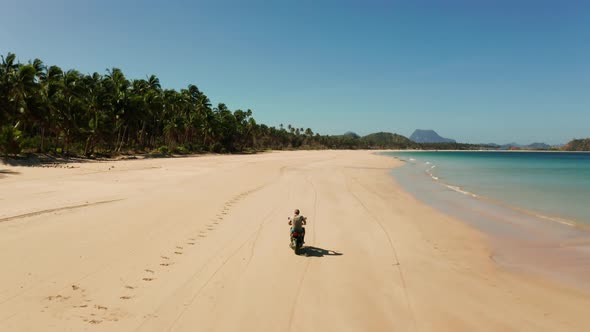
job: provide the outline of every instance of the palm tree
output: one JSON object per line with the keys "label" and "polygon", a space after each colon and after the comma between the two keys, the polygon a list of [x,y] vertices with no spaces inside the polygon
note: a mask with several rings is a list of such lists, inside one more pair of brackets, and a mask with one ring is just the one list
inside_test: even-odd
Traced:
{"label": "palm tree", "polygon": [[130,116],[127,111],[128,103],[128,91],[130,83],[125,77],[121,70],[117,68],[112,68],[111,70],[107,70],[107,76],[106,74],[107,81],[112,94],[111,96],[112,100],[116,126],[117,136],[115,148],[116,153],[120,151],[125,141],[125,137],[127,133],[128,124]]}
{"label": "palm tree", "polygon": [[0,65],[0,93],[1,91],[0,100],[0,120],[13,120],[17,117],[15,113],[16,108],[14,105],[15,100],[14,96],[15,92],[13,87],[18,65],[15,61],[16,59],[16,55],[12,53],[8,53],[5,57],[1,55],[2,61]]}
{"label": "palm tree", "polygon": [[41,151],[56,151],[82,153],[89,156],[98,151],[119,153],[123,148],[144,150],[158,146],[173,149],[180,147],[193,151],[237,152],[248,149],[298,147],[304,144],[336,148],[362,144],[342,140],[337,137],[315,135],[311,129],[297,128],[289,124],[286,129],[282,123],[276,128],[257,123],[249,109],[231,111],[223,102],[213,108],[210,100],[195,84],[181,90],[163,90],[159,80],[155,75],[136,80],[128,80],[119,68],[108,69],[104,76],[98,73],[83,75],[75,70],[64,71],[56,66],[46,66],[39,58],[22,65],[13,53],[0,57],[0,131],[4,138],[0,147],[3,151],[20,149],[22,143]]}

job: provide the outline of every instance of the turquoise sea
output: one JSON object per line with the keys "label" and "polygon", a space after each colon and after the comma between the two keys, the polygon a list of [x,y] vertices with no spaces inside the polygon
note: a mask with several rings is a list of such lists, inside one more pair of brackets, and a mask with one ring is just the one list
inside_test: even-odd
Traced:
{"label": "turquoise sea", "polygon": [[387,152],[386,155],[405,161],[404,166],[392,170],[394,178],[407,191],[421,201],[482,231],[490,239],[491,259],[508,268],[528,273],[538,273],[565,282],[569,285],[590,292],[590,153],[532,152]]}
{"label": "turquoise sea", "polygon": [[394,171],[394,175],[399,176],[411,175],[414,181],[418,180],[416,175],[422,175],[424,180],[436,183],[459,193],[476,197],[509,207],[526,211],[538,216],[568,223],[590,224],[590,153],[540,152],[395,152],[390,154],[408,162],[403,168]]}

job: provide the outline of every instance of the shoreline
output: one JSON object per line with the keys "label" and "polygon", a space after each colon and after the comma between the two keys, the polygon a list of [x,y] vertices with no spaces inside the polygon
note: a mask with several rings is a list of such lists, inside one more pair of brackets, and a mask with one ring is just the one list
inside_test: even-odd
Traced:
{"label": "shoreline", "polygon": [[[502,267],[534,276],[546,278],[590,294],[590,266],[585,262],[590,261],[590,227],[584,223],[548,216],[484,196],[466,191],[433,178],[429,172],[425,187],[411,188],[419,177],[413,178],[413,181],[402,181],[404,189],[422,203],[459,220],[469,227],[472,227],[486,235],[491,245],[491,256]],[[410,173],[397,172],[391,176],[399,180],[404,180]],[[580,269],[570,269],[570,265],[580,264]],[[404,161],[403,167],[412,167],[411,162]],[[426,195],[424,190],[441,193]],[[448,193],[441,192],[437,187],[448,189]],[[399,160],[402,156],[388,156]],[[530,248],[536,248],[533,253]]]}
{"label": "shoreline", "polygon": [[[584,230],[590,231],[590,220],[584,221],[586,219],[549,210],[544,211],[531,207],[524,206],[527,204],[518,204],[507,201],[489,194],[483,194],[478,191],[470,191],[473,189],[466,189],[464,186],[441,180],[440,177],[433,174],[433,169],[440,165],[432,164],[429,162],[426,163],[432,165],[431,168],[425,170],[426,174],[435,182],[449,189],[461,194],[480,200],[525,214],[534,217],[557,223]],[[408,160],[402,159],[402,156],[395,156],[393,157],[405,163],[412,163],[416,160],[410,157]],[[456,150],[447,152],[486,152],[510,152],[508,151],[462,151]],[[525,151],[523,152],[544,153],[549,151]],[[557,151],[556,152],[569,154],[574,152]],[[590,156],[590,152],[578,152],[576,153],[589,154]],[[399,152],[403,153],[407,151],[400,150],[395,152]],[[433,151],[418,151],[421,152],[435,152]],[[520,151],[511,151],[515,153]],[[471,182],[471,186],[475,185]]]}
{"label": "shoreline", "polygon": [[[501,330],[586,331],[590,321],[585,312],[590,296],[553,281],[503,269],[491,256],[489,240],[480,231],[415,199],[389,173],[402,162],[367,151],[299,151],[262,154],[153,159],[73,164],[74,168],[7,167],[12,173],[0,180],[0,217],[23,216],[0,223],[0,254],[6,273],[0,274],[0,330],[44,330],[159,331],[169,329],[191,332],[195,325],[212,331],[253,330],[333,330],[344,331],[377,330],[496,331]],[[288,248],[286,218],[296,206],[309,220],[306,242],[308,256],[296,256]]]}
{"label": "shoreline", "polygon": [[61,163],[102,162],[113,162],[123,160],[134,160],[172,158],[187,158],[207,156],[225,156],[248,155],[254,155],[267,153],[284,152],[333,151],[369,151],[378,154],[384,152],[496,152],[501,153],[505,152],[516,153],[520,152],[535,153],[573,153],[590,154],[590,151],[545,150],[454,150],[450,149],[440,150],[435,149],[429,150],[399,149],[292,149],[274,150],[269,149],[245,153],[216,153],[212,152],[177,154],[143,153],[120,154],[112,157],[87,157],[78,155],[64,156],[48,153],[28,153],[24,156],[10,157],[0,156],[0,164],[15,166],[33,166],[46,164]]}

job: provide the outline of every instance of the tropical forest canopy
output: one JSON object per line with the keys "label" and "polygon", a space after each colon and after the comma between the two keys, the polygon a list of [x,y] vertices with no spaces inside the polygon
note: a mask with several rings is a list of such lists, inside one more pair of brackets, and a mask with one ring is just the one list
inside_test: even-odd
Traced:
{"label": "tropical forest canopy", "polygon": [[22,152],[30,152],[88,156],[154,152],[163,153],[179,153],[212,152],[224,153],[249,152],[270,149],[370,149],[374,148],[383,149],[474,149],[480,146],[459,143],[423,144],[416,143],[403,136],[389,133],[377,133],[361,137],[353,133],[329,136],[316,133],[310,128],[301,128],[291,125],[275,127],[259,123],[254,119],[252,110],[230,110],[223,102],[214,106],[206,95],[195,85],[188,85],[184,90],[163,89],[159,80],[154,74],[144,79],[128,79],[119,68],[113,68],[103,73],[83,74],[73,69],[66,70],[54,65],[48,66],[38,59],[24,63],[17,62],[15,54],[9,53],[1,57],[0,70],[0,153],[7,155],[17,155]]}
{"label": "tropical forest canopy", "polygon": [[153,75],[145,79],[128,79],[120,69],[114,68],[104,73],[83,74],[76,70],[64,70],[57,66],[49,66],[36,59],[25,64],[17,63],[15,54],[3,55],[0,67],[0,150],[14,155],[23,149],[44,152],[87,155],[132,152],[149,152],[155,149],[161,152],[242,152],[247,150],[295,148],[303,146],[322,147],[324,138],[314,133],[311,129],[298,128],[291,126],[276,128],[257,123],[253,117],[251,110],[230,110],[223,102],[213,107],[209,98],[195,85],[190,85],[180,91],[162,88],[159,79]]}

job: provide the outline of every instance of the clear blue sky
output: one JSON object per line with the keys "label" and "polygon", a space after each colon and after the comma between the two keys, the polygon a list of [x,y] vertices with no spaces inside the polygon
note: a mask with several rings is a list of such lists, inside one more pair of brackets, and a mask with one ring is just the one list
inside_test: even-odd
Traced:
{"label": "clear blue sky", "polygon": [[163,87],[179,89],[193,82],[215,103],[224,102],[231,108],[253,109],[256,120],[270,125],[287,124],[311,128],[322,133],[335,134],[351,130],[361,134],[379,131],[390,131],[409,136],[415,128],[434,129],[443,136],[466,142],[531,142],[564,143],[572,138],[590,137],[590,1],[481,1],[477,0],[403,1],[166,1],[0,0],[0,53],[15,52],[22,62],[37,57],[47,62],[89,73],[119,66],[129,78],[143,78],[152,73],[159,77]]}

